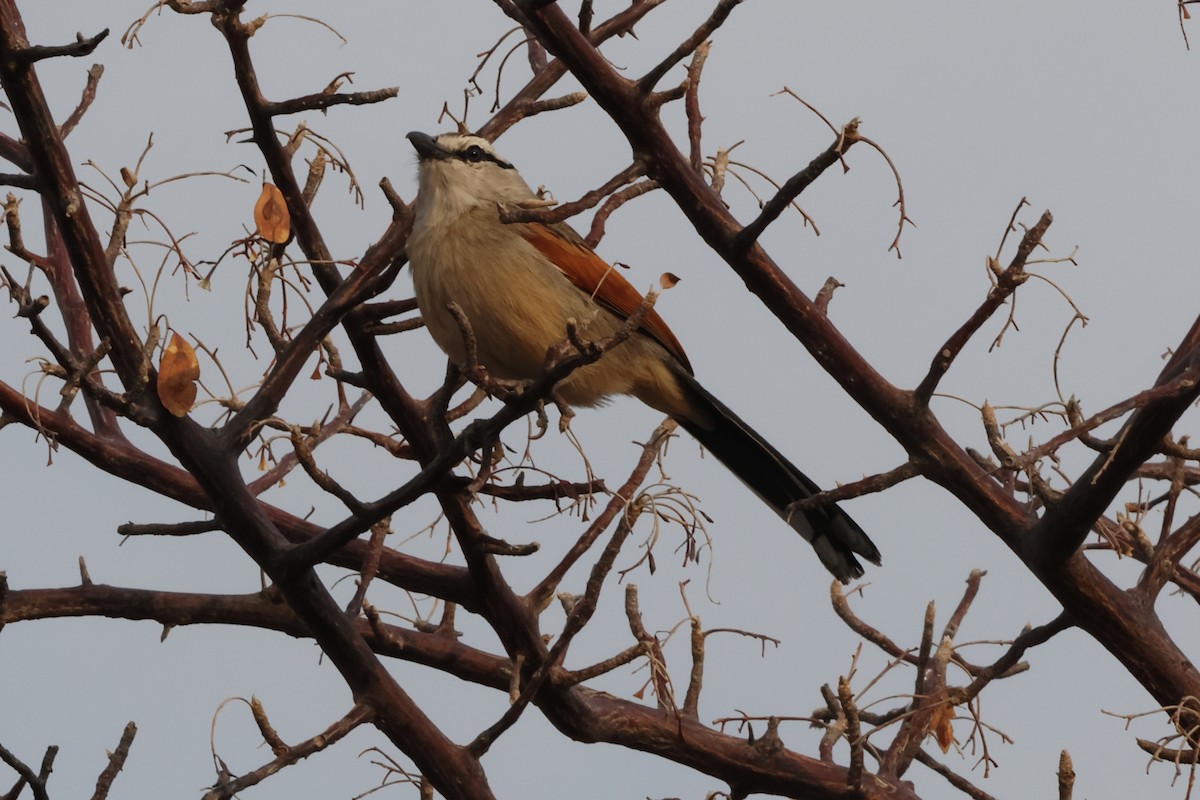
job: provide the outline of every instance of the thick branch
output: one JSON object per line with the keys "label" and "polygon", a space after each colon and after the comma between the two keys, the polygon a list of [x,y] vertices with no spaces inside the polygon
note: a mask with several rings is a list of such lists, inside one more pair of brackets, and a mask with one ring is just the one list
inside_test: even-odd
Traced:
{"label": "thick branch", "polygon": [[[891,385],[846,341],[823,313],[794,284],[758,245],[741,254],[732,246],[741,228],[720,199],[692,168],[654,112],[555,5],[538,9],[533,2],[516,2],[529,21],[530,28],[552,53],[568,65],[587,91],[621,128],[637,154],[647,160],[649,176],[658,180],[708,245],[725,260],[844,390],[897,440],[927,477],[946,488],[1012,549],[1026,558],[1024,530],[1032,524],[1032,516],[961,447],[914,396]],[[1200,696],[1200,676],[1150,611],[1119,590],[1078,553],[1053,570],[1035,568],[1035,573],[1060,601],[1073,620],[1103,644],[1164,705],[1176,704],[1183,696]],[[1175,419],[1174,409],[1155,408],[1155,425],[1146,425],[1145,435]],[[1101,507],[1100,496],[1081,480],[1077,489]],[[1086,528],[1103,508],[1075,523]],[[1113,470],[1127,477],[1127,462]],[[1200,321],[1193,331],[1200,341]]]}
{"label": "thick branch", "polygon": [[1048,570],[1077,551],[1090,531],[1096,519],[1102,515],[1131,476],[1160,446],[1162,441],[1177,421],[1200,397],[1200,343],[1185,351],[1176,351],[1176,358],[1159,377],[1156,387],[1178,380],[1188,389],[1151,402],[1133,412],[1117,436],[1115,449],[1098,456],[1059,499],[1048,507],[1040,522],[1029,533],[1027,541],[1030,560],[1040,569]]}
{"label": "thick branch", "polygon": [[64,145],[31,62],[22,56],[28,46],[15,0],[0,0],[0,82],[6,91],[37,177],[41,196],[50,209],[60,231],[89,311],[102,338],[108,339],[112,347],[111,358],[126,388],[139,387],[144,381],[145,361],[141,342],[121,301],[122,294],[114,273],[108,268],[103,245],[92,222],[75,174],[72,160]]}
{"label": "thick branch", "polygon": [[[0,411],[79,455],[101,470],[191,507],[212,512],[214,508],[191,475],[178,467],[144,453],[123,440],[117,441],[96,436],[66,415],[38,406],[6,384],[0,383]],[[476,608],[476,597],[465,569],[459,567],[421,560],[389,549],[383,553],[378,573],[379,578],[417,593],[440,597],[469,609]],[[296,517],[276,507],[263,503],[265,513],[293,544],[308,541],[323,531],[319,526]],[[356,570],[360,569],[368,553],[365,542],[353,541],[331,555],[328,562]]]}

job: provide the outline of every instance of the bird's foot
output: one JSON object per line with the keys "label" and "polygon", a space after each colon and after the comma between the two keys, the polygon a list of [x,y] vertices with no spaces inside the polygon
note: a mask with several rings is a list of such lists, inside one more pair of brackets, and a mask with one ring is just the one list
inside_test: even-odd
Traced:
{"label": "bird's foot", "polygon": [[559,412],[559,429],[560,433],[568,433],[571,421],[575,415],[574,411],[568,403],[559,395],[557,391],[552,391],[550,398],[555,405]]}

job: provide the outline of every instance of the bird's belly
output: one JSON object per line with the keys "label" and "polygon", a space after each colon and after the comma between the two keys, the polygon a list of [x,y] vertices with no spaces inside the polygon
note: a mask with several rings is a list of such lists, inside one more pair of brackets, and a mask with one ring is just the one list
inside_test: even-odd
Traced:
{"label": "bird's belly", "polygon": [[[470,231],[454,237],[443,237],[440,242],[414,236],[409,245],[417,302],[431,336],[455,363],[462,365],[468,361],[467,336],[473,337],[478,361],[495,377],[506,380],[536,379],[544,372],[548,348],[566,338],[568,323],[573,319],[583,339],[601,340],[619,329],[620,321],[573,286],[553,265],[513,233],[504,241],[469,241]],[[630,392],[631,378],[613,359],[605,359],[576,371],[559,389],[568,403],[594,405],[607,395]],[[466,253],[493,253],[497,256],[484,264],[467,257]],[[467,321],[465,327],[448,308],[451,303],[458,305]]]}

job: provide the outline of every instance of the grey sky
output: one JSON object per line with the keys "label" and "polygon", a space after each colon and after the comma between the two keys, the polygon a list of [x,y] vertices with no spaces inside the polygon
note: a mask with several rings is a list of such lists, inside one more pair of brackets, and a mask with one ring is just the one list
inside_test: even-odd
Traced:
{"label": "grey sky", "polygon": [[[1042,268],[1091,320],[1068,337],[1059,369],[1061,388],[1092,412],[1147,386],[1195,315],[1200,113],[1195,102],[1198,57],[1186,50],[1173,6],[1031,2],[886,4],[755,1],[740,6],[716,38],[702,84],[706,153],[745,140],[734,154],[782,180],[831,143],[830,131],[792,98],[771,95],[787,85],[839,125],[856,116],[901,170],[909,217],[898,258],[887,250],[896,230],[895,186],[884,160],[861,146],[801,198],[821,236],[787,214],[768,234],[767,244],[799,286],[814,293],[830,274],[844,282],[830,309],[842,332],[892,381],[915,386],[944,338],[972,312],[987,291],[986,265],[1019,198],[1028,197],[1025,223],[1052,209],[1051,254],[1078,260]],[[46,744],[61,744],[51,796],[87,794],[129,719],[141,729],[112,797],[189,796],[212,782],[209,719],[225,697],[258,695],[286,740],[310,737],[349,708],[348,690],[311,643],[243,629],[177,629],[160,645],[157,625],[102,619],[13,624],[0,633],[0,743],[36,764]],[[400,86],[396,101],[308,118],[345,151],[366,194],[366,210],[356,210],[341,175],[327,177],[317,212],[339,258],[359,257],[390,216],[376,185],[386,175],[410,199],[416,164],[404,132],[434,129],[444,100],[457,113],[476,59],[511,23],[483,0],[333,3],[250,2],[249,11],[319,16],[349,41],[300,18],[274,18],[252,42],[263,85],[273,100],[320,90],[337,72],[354,71],[354,89]],[[713,569],[679,567],[671,538],[658,546],[658,573],[635,572],[648,627],[666,630],[683,618],[678,581],[707,627],[738,626],[784,640],[761,659],[755,642],[731,638],[711,641],[702,720],[736,713],[805,715],[821,703],[817,688],[848,670],[857,640],[829,610],[827,577],[803,544],[685,435],[670,447],[669,476],[701,497],[714,541]],[[631,281],[646,289],[667,269],[683,278],[657,305],[683,343],[702,381],[825,486],[898,466],[904,455],[750,296],[665,198],[650,196],[612,219],[600,254],[633,266]],[[222,41],[205,19],[164,13],[140,31],[141,47],[123,50],[117,39],[149,3],[21,2],[33,41],[58,44],[109,26],[114,33],[90,59],[44,62],[39,71],[60,117],[73,108],[90,62],[106,65],[97,103],[68,142],[77,165],[91,159],[113,178],[155,136],[142,176],[157,180],[188,170],[263,169],[256,150],[223,135],[246,124]],[[194,519],[194,514],[102,475],[62,450],[46,468],[46,445],[13,425],[0,434],[7,531],[0,539],[0,564],[14,589],[76,584],[82,555],[97,583],[193,591],[250,592],[259,588],[257,568],[223,537],[119,542],[118,523]],[[1158,716],[1131,727],[1100,712],[1148,712],[1156,704],[1091,638],[1072,630],[1030,654],[1031,672],[993,686],[983,697],[984,720],[1016,739],[1010,746],[990,733],[991,777],[968,776],[999,797],[1052,796],[1059,749],[1075,756],[1078,798],[1168,795],[1170,768],[1146,766],[1132,739],[1166,732]],[[942,625],[973,567],[989,571],[960,639],[1007,639],[1056,615],[1054,602],[982,525],[935,487],[918,481],[846,505],[884,553],[855,609],[898,642],[916,645],[926,602],[936,600]],[[484,762],[498,797],[690,797],[725,788],[688,770],[636,753],[569,743],[530,713]],[[1033,405],[1053,399],[1052,352],[1073,312],[1053,286],[1034,280],[1021,291],[1015,330],[990,354],[997,318],[955,364],[942,390],[975,403]],[[627,164],[628,146],[604,116],[589,105],[523,122],[496,144],[530,181],[566,201],[602,183]],[[242,170],[249,183],[204,177],[158,189],[150,201],[198,260],[215,257],[248,226],[259,179]],[[219,347],[236,385],[248,386],[267,365],[241,350],[245,261],[225,260],[209,293],[164,278],[155,309]],[[385,739],[368,730],[246,793],[246,797],[352,797],[380,777],[358,752]],[[504,712],[504,696],[398,663],[393,672],[453,738],[467,739]],[[658,417],[628,401],[579,415],[572,426],[599,475],[622,480]],[[676,0],[604,50],[614,63],[637,75],[690,32],[710,4]],[[243,708],[227,706],[216,722],[217,751],[238,774],[269,760]],[[333,448],[327,464],[369,498],[399,484],[405,473],[381,455]],[[569,516],[525,525],[549,509],[485,517],[496,536],[560,549],[580,524]],[[422,331],[388,344],[404,378],[421,394],[440,382],[444,361]],[[608,588],[595,630],[572,649],[575,666],[625,647],[618,586]],[[21,320],[4,321],[1,378],[35,392],[34,343]],[[298,476],[270,498],[327,522],[340,516]],[[975,410],[946,398],[935,406],[962,442],[987,449]],[[1199,652],[1188,600],[1164,594],[1158,607],[1186,652]],[[284,410],[302,422],[319,416],[333,397],[328,379]],[[580,460],[561,438],[540,445],[538,461],[578,476]],[[469,113],[473,127],[486,120],[496,74],[489,69]],[[952,796],[944,781],[915,765],[910,775],[926,798]],[[598,685],[628,698],[647,676],[622,670]],[[505,98],[528,74],[521,52],[511,58],[499,90]],[[800,722],[783,728],[788,745],[815,754],[815,736]],[[405,537],[433,521],[432,505],[393,523]],[[859,686],[888,662],[867,646],[859,662]],[[742,220],[755,214],[753,198],[733,185],[726,192]],[[678,638],[666,650],[679,679],[685,678],[686,642]],[[912,689],[908,672],[888,679],[872,698]],[[406,597],[381,591],[375,605],[409,614]],[[1136,565],[1098,556],[1112,574],[1136,577]],[[971,750],[944,759],[963,773],[982,755]],[[435,558],[444,543],[438,534],[409,545]],[[153,272],[162,252],[145,246],[138,266]],[[35,203],[26,201],[27,231],[34,242]],[[103,187],[97,172],[78,165],[83,181]],[[969,652],[980,662],[1000,652],[982,645]],[[390,296],[410,296],[403,275]],[[598,17],[624,4],[597,2]],[[1075,451],[1068,472],[1086,461]]]}

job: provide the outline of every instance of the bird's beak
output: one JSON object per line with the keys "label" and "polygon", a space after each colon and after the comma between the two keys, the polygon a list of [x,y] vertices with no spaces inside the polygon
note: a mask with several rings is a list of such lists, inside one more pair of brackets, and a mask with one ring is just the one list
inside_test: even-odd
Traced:
{"label": "bird's beak", "polygon": [[417,131],[413,131],[406,135],[416,151],[420,160],[436,160],[445,158],[447,155],[446,151],[438,144],[435,138],[425,133]]}

